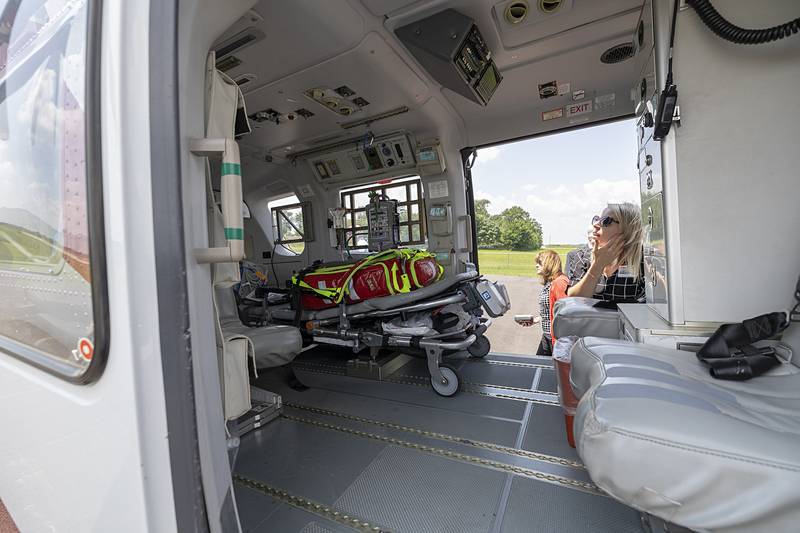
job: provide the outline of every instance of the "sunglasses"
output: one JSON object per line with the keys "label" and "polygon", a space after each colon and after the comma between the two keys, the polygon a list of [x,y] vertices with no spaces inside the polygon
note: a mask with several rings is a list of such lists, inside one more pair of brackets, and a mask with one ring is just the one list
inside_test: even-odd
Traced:
{"label": "sunglasses", "polygon": [[604,228],[609,226],[613,223],[618,223],[620,222],[609,216],[602,217],[595,215],[592,219],[592,225],[598,224]]}

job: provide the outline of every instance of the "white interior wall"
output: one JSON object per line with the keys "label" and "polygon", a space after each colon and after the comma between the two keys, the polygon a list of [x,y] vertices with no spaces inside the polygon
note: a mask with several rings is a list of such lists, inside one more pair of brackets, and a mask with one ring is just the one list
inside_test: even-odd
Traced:
{"label": "white interior wall", "polygon": [[[795,89],[800,78],[800,57],[797,53],[797,37],[762,45],[737,45],[720,39],[704,26],[694,11],[689,8],[678,13],[674,59],[675,81],[678,85],[681,125],[674,128],[661,148],[665,159],[665,208],[668,224],[678,223],[680,240],[668,242],[673,268],[679,270],[682,282],[671,290],[672,308],[683,308],[683,319],[676,322],[730,322],[789,307],[800,268],[800,242],[795,233],[800,224],[800,210],[797,206],[800,190],[796,161],[788,147],[792,145],[800,115]],[[785,22],[798,16],[798,4],[792,0],[773,0],[768,9],[747,0],[715,0],[715,7],[730,21],[745,27],[764,28]],[[665,49],[670,10],[655,10],[660,16],[658,48]],[[665,79],[665,60],[659,63],[659,79]]]}
{"label": "white interior wall", "polygon": [[224,527],[220,518],[226,513],[235,512],[231,474],[228,461],[214,330],[210,325],[214,323],[212,297],[211,274],[209,265],[200,265],[193,259],[192,250],[208,246],[205,173],[204,159],[192,155],[189,150],[189,140],[204,137],[205,68],[207,54],[214,40],[252,6],[254,0],[230,0],[223,2],[208,0],[187,0],[181,2],[178,29],[180,115],[181,183],[183,198],[184,231],[187,250],[186,272],[192,337],[191,341],[195,382],[199,446],[203,478],[203,488],[211,531],[217,532],[234,526],[229,522]]}

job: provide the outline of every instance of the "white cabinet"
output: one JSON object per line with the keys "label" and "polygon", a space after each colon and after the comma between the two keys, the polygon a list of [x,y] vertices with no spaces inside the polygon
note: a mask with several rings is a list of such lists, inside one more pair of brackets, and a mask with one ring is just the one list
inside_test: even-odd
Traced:
{"label": "white cabinet", "polygon": [[629,341],[660,346],[666,348],[696,351],[716,329],[719,324],[711,324],[701,327],[673,326],[660,317],[650,306],[643,304],[620,304],[620,338]]}

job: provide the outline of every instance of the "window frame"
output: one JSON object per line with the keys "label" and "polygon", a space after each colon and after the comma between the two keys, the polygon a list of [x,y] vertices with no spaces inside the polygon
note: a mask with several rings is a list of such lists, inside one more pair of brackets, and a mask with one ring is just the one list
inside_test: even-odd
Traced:
{"label": "window frame", "polygon": [[92,383],[99,379],[107,363],[110,339],[109,305],[108,300],[103,197],[102,156],[100,121],[101,114],[100,53],[102,10],[102,0],[87,0],[86,7],[85,63],[84,67],[85,91],[84,125],[86,169],[86,202],[89,251],[90,287],[94,328],[93,333],[93,354],[89,365],[77,372],[74,367],[64,364],[51,354],[16,340],[0,335],[0,350],[28,364],[63,380],[80,385]]}
{"label": "window frame", "polygon": [[[314,240],[313,235],[313,224],[311,224],[311,206],[310,202],[304,201],[296,203],[272,207],[271,210],[271,219],[273,231],[274,245],[281,245],[290,250],[292,250],[284,245],[288,244],[312,242]],[[277,217],[282,211],[301,208],[302,218],[302,232],[284,215],[284,219],[296,230],[302,234],[301,238],[297,239],[283,239],[281,235],[280,224]]]}
{"label": "window frame", "polygon": [[[358,214],[363,212],[366,219],[366,207],[354,208],[354,199],[357,194],[369,194],[374,191],[380,194],[386,194],[387,189],[405,187],[406,195],[406,201],[398,201],[398,209],[404,206],[407,208],[408,220],[399,223],[400,228],[407,227],[409,239],[405,241],[401,240],[397,243],[401,246],[425,245],[427,241],[425,202],[423,192],[422,181],[419,176],[405,176],[398,184],[393,180],[387,183],[378,183],[362,187],[345,189],[340,191],[340,204],[345,210],[345,219],[351,224],[345,228],[345,234],[350,233],[354,242],[352,247],[348,246],[348,249],[355,250],[367,249],[367,246],[355,246],[355,239],[357,235],[368,235],[368,225],[356,226],[356,218]],[[417,205],[419,210],[419,220],[411,220],[411,205]],[[413,226],[418,226],[420,231],[420,240],[413,240]],[[410,200],[412,185],[417,191],[417,200]]]}

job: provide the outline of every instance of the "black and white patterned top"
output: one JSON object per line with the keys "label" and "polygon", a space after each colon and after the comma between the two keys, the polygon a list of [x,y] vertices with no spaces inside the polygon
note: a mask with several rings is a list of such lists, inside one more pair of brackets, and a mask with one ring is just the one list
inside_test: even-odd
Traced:
{"label": "black and white patterned top", "polygon": [[[620,267],[615,273],[610,276],[601,275],[594,290],[593,298],[608,302],[625,303],[641,303],[645,301],[645,287],[643,274],[644,270],[643,263],[640,267],[640,275],[638,279],[629,274],[626,267]],[[589,265],[580,264],[569,276],[570,280],[570,286],[577,284],[583,277],[589,269]]]}
{"label": "black and white patterned top", "polygon": [[592,249],[586,244],[585,244],[567,253],[566,258],[566,274],[569,279],[572,280],[576,272],[581,269],[584,272],[588,271],[591,263],[591,257]]}
{"label": "black and white patterned top", "polygon": [[551,331],[551,322],[549,300],[551,282],[546,282],[542,288],[540,293],[539,302],[541,321],[541,326],[544,334],[550,337]]}

